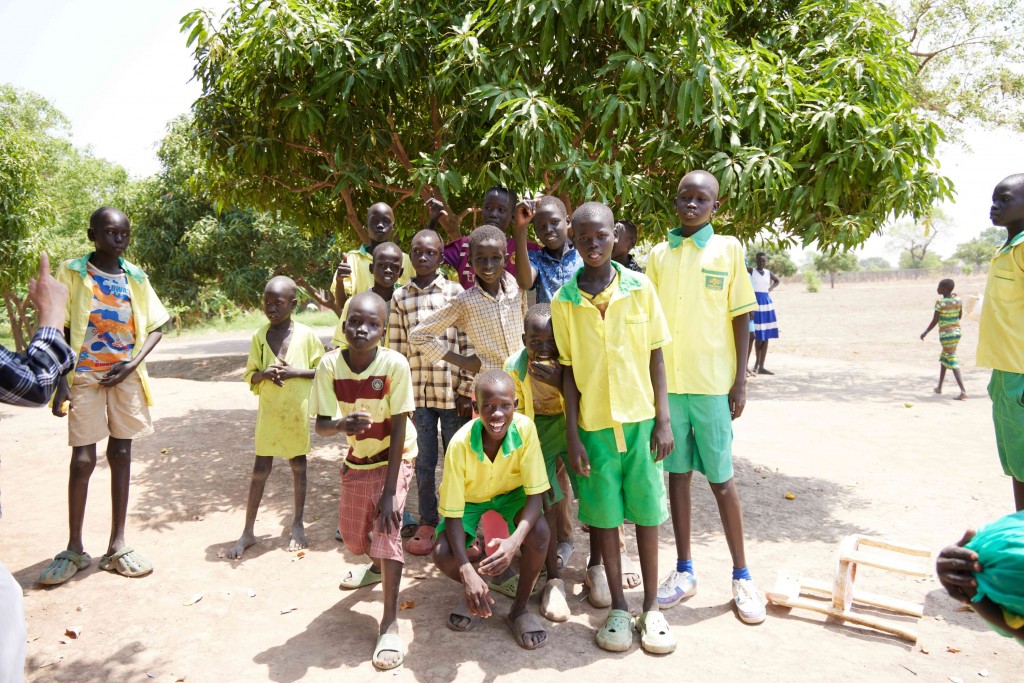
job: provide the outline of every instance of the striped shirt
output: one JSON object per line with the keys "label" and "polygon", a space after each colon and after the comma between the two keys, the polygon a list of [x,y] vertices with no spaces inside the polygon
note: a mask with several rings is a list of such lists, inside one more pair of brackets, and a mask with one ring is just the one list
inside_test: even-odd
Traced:
{"label": "striped shirt", "polygon": [[[427,359],[418,348],[413,348],[409,341],[410,331],[464,291],[460,285],[437,274],[433,281],[423,289],[413,281],[395,291],[390,308],[388,332],[388,346],[406,357],[409,362],[416,406],[441,410],[454,410],[456,395],[471,396],[472,376],[467,372],[451,366],[444,362],[436,364]],[[441,337],[448,348],[462,355],[469,355],[474,352],[465,334],[450,326]]]}
{"label": "striped shirt", "polygon": [[477,284],[463,292],[412,330],[409,340],[412,346],[429,361],[435,363],[441,361],[449,348],[443,335],[448,328],[454,327],[465,334],[481,360],[481,371],[503,368],[506,359],[523,348],[523,325],[526,309],[526,298],[519,288],[514,277],[503,271],[497,297],[492,297]]}
{"label": "striped shirt", "polygon": [[[355,469],[373,469],[387,464],[393,420],[398,419],[406,420],[415,409],[409,365],[405,358],[396,352],[385,348],[379,348],[373,361],[360,373],[353,372],[344,358],[339,348],[324,355],[317,366],[309,408],[313,414],[338,419],[357,410],[370,413],[371,426],[361,434],[346,436],[350,447],[345,459],[346,465]],[[406,425],[403,459],[415,459],[417,452],[416,430],[410,420]]]}
{"label": "striped shirt", "polygon": [[0,402],[23,406],[36,406],[45,404],[54,392],[58,379],[73,367],[75,355],[64,339],[60,331],[51,327],[42,327],[36,331],[25,353],[19,354],[0,346]]}

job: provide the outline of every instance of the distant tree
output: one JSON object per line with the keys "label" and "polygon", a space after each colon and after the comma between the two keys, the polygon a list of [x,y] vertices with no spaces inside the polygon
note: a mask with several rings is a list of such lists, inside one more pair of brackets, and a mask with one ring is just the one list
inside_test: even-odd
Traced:
{"label": "distant tree", "polygon": [[812,263],[813,269],[819,273],[828,273],[830,280],[830,288],[834,288],[835,277],[836,273],[854,271],[859,268],[856,256],[852,253],[847,251],[845,252],[836,252],[831,254],[817,253],[812,258]]}
{"label": "distant tree", "polygon": [[[954,257],[964,264],[976,269],[984,266],[991,260],[998,246],[983,237],[978,237],[957,245],[956,249],[954,253]],[[999,246],[1001,246],[1001,240]]]}
{"label": "distant tree", "polygon": [[906,268],[935,267],[928,265],[924,265],[932,244],[936,237],[951,225],[951,220],[940,209],[935,209],[923,221],[901,221],[887,229],[885,233],[889,238],[890,246],[900,250],[900,268]]}
{"label": "distant tree", "polygon": [[921,258],[915,258],[910,251],[904,251],[900,253],[898,264],[900,269],[931,269],[943,267],[942,260],[938,255],[933,252],[929,251]]}
{"label": "distant tree", "polygon": [[761,251],[765,252],[768,260],[767,267],[770,271],[780,277],[787,277],[797,274],[798,268],[790,255],[788,249],[771,248],[762,242],[747,244],[745,256],[747,267],[756,267],[756,254]]}
{"label": "distant tree", "polygon": [[888,260],[882,257],[868,257],[860,260],[859,264],[862,269],[867,270],[890,270],[892,267]]}
{"label": "distant tree", "polygon": [[990,244],[996,248],[1002,247],[1006,240],[1007,234],[1006,229],[1002,227],[990,226],[982,230],[978,238]]}

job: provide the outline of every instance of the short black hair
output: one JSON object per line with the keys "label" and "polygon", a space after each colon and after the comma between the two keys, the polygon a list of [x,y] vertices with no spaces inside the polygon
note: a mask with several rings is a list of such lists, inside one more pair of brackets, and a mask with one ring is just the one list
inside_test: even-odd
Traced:
{"label": "short black hair", "polygon": [[355,295],[349,300],[346,317],[346,321],[349,316],[356,305],[360,304],[367,299],[376,306],[378,306],[383,315],[383,323],[387,323],[388,304],[377,294],[371,290],[366,290]]}
{"label": "short black hair", "polygon": [[384,242],[375,246],[372,251],[373,260],[375,260],[378,253],[385,252],[391,252],[398,255],[399,259],[402,259],[403,253],[400,247],[395,242]]}
{"label": "short black hair", "polygon": [[513,209],[516,205],[518,200],[515,192],[508,188],[503,186],[496,186],[491,187],[484,193],[484,197],[491,192],[505,195],[506,199],[508,200],[510,209]]}
{"label": "short black hair", "polygon": [[955,282],[951,279],[948,278],[940,280],[938,287],[943,288],[948,288],[951,293],[955,288]]}
{"label": "short black hair", "polygon": [[541,209],[549,206],[561,211],[562,215],[568,216],[564,202],[558,197],[551,195],[543,195],[536,200],[535,205],[535,210],[539,211]]}
{"label": "short black hair", "polygon": [[524,319],[524,330],[529,325],[535,323],[539,325],[546,325],[547,321],[551,319],[551,309],[549,303],[537,303],[530,307],[527,312]]}
{"label": "short black hair", "polygon": [[444,247],[444,241],[440,234],[435,229],[425,228],[417,232],[412,239],[415,240],[423,236],[430,237],[436,239],[442,250]]}
{"label": "short black hair", "polygon": [[720,192],[720,185],[716,177],[706,170],[695,170],[686,174],[681,178],[677,187],[677,194],[680,192],[684,183],[688,177],[695,176],[703,178],[712,181],[716,198],[717,198]]}
{"label": "short black hair", "polygon": [[587,202],[576,208],[572,217],[574,224],[585,217],[596,217],[605,214],[609,220],[609,224],[613,229],[615,224],[613,212],[610,207],[600,202],[593,201]]}
{"label": "short black hair", "polygon": [[499,242],[503,250],[507,251],[507,239],[503,231],[493,225],[485,224],[473,230],[468,238],[469,248],[469,254],[472,255],[476,246],[485,241],[489,241],[493,240]]}
{"label": "short black hair", "polygon": [[760,258],[758,257],[764,256],[767,260],[768,254],[764,251],[758,251],[755,255],[755,259]]}
{"label": "short black hair", "polygon": [[506,372],[496,369],[492,369],[480,373],[476,378],[474,384],[474,397],[478,397],[479,390],[483,387],[496,386],[494,385],[506,386],[511,389],[514,397],[515,389],[515,384],[511,377]]}
{"label": "short black hair", "polygon": [[638,235],[638,229],[636,225],[632,222],[628,220],[617,220],[615,223],[616,226],[621,226],[630,235],[631,239],[637,239]]}
{"label": "short black hair", "polygon": [[1016,174],[1012,174],[1006,177],[1000,181],[997,185],[1007,184],[1011,185],[1015,187],[1019,187],[1024,186],[1024,173],[1018,173]]}
{"label": "short black hair", "polygon": [[292,278],[282,275],[278,275],[271,278],[267,283],[265,287],[265,292],[270,291],[279,291],[282,289],[290,294],[290,298],[297,298],[298,289],[296,284]]}
{"label": "short black hair", "polygon": [[121,217],[130,225],[130,221],[124,211],[118,208],[110,206],[102,206],[94,211],[90,216],[89,223],[90,229],[98,229],[100,220],[107,214],[112,214]]}

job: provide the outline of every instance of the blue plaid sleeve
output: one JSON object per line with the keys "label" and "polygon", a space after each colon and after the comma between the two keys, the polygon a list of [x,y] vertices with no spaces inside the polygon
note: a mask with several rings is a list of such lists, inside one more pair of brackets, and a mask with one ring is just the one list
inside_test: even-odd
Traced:
{"label": "blue plaid sleeve", "polygon": [[53,394],[58,379],[74,365],[74,353],[65,341],[60,331],[55,328],[44,327],[37,330],[25,353],[20,355],[0,346],[0,402],[24,406],[37,406],[45,404]]}

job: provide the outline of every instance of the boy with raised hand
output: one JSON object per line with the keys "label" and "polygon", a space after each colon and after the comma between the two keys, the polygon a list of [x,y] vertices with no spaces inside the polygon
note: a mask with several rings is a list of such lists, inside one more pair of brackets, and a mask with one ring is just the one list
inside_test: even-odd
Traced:
{"label": "boy with raised hand", "polygon": [[[402,262],[410,260],[394,242],[385,242],[374,247],[367,271],[372,279],[372,286],[367,291],[374,291],[385,303],[389,308],[397,287],[401,287],[403,274],[406,272]],[[331,342],[335,346],[343,346],[347,343],[345,339],[344,324],[348,308],[348,300],[346,300]],[[388,330],[386,325],[383,334],[383,342],[386,346],[388,342]]]}
{"label": "boy with raised hand", "polygon": [[[495,186],[486,191],[483,198],[481,210],[483,225],[493,225],[505,234],[511,222],[517,202],[516,194],[509,189],[501,186]],[[475,280],[475,274],[471,261],[468,235],[459,237],[456,232],[455,238],[444,246],[443,258],[446,263],[455,270],[462,287],[467,290],[471,289]],[[443,204],[439,199],[431,198],[425,204],[429,211],[428,229],[436,230],[439,219],[447,214]],[[514,254],[516,249],[513,237],[506,237],[506,250],[508,254]],[[506,260],[505,269],[514,276],[516,272],[514,263]],[[541,249],[540,245],[530,242],[527,248],[532,251]]]}
{"label": "boy with raised hand", "polygon": [[[428,360],[435,363],[444,361],[474,374],[484,370],[501,369],[506,359],[522,348],[523,321],[526,307],[524,294],[517,285],[514,277],[505,270],[508,259],[506,238],[500,229],[490,224],[474,229],[468,240],[470,261],[474,274],[474,284],[414,328],[410,336],[410,344]],[[475,352],[467,354],[452,350],[443,337],[444,331],[454,326],[466,335]]]}
{"label": "boy with raised hand", "polygon": [[[528,201],[520,202],[516,208],[514,220],[514,231],[516,275],[517,283],[523,291],[537,288],[537,303],[549,303],[559,287],[571,278],[582,265],[582,261],[568,237],[569,226],[564,202],[554,196],[542,196],[534,202]],[[543,244],[543,249],[528,251],[527,232],[531,220],[538,238]]]}
{"label": "boy with raised hand", "polygon": [[[447,279],[438,271],[443,245],[439,235],[433,230],[421,230],[412,239],[410,252],[415,275],[409,283],[395,291],[390,308],[388,346],[406,357],[410,365],[416,406],[414,415],[418,444],[416,467],[419,513],[419,524],[415,533],[406,543],[406,551],[416,555],[429,555],[433,549],[436,528],[439,522],[435,476],[438,454],[438,424],[444,450],[456,432],[472,417],[471,375],[446,363],[432,363],[409,343],[410,331],[464,291],[460,285]],[[465,335],[451,326],[442,333],[441,338],[452,351],[467,355],[472,353]]]}
{"label": "boy with raised hand", "polygon": [[597,645],[611,651],[627,651],[632,643],[633,622],[622,586],[618,529],[627,517],[635,523],[644,589],[643,611],[634,626],[641,632],[641,645],[647,652],[666,653],[675,650],[676,641],[657,605],[658,525],[668,519],[661,462],[673,448],[661,348],[671,340],[654,288],[644,275],[633,272],[610,260],[616,239],[612,211],[602,203],[590,202],[579,207],[572,216],[573,242],[585,265],[574,277],[559,289],[551,305],[553,327],[563,373],[568,457],[578,479],[580,521],[590,526],[592,539],[604,560],[612,607],[604,624],[596,634]]}
{"label": "boy with raised hand", "polygon": [[990,214],[993,225],[1006,227],[1007,240],[993,258],[988,273],[981,318],[977,351],[977,365],[993,369],[988,391],[993,403],[993,416],[998,452],[1004,473],[1012,478],[1016,510],[1024,510],[1024,174],[1015,174],[1003,179],[994,189]]}
{"label": "boy with raised hand", "polygon": [[267,479],[271,473],[274,456],[288,460],[293,476],[294,510],[288,551],[295,551],[309,546],[304,533],[303,518],[306,490],[307,455],[310,449],[309,420],[309,397],[316,367],[324,352],[324,347],[312,329],[291,319],[297,303],[297,288],[293,279],[277,275],[266,284],[263,297],[263,310],[269,322],[253,334],[244,380],[259,400],[255,431],[255,461],[247,502],[245,524],[242,535],[227,553],[229,559],[240,559],[245,550],[255,544],[254,524]]}
{"label": "boy with raised hand", "polygon": [[566,499],[557,478],[558,461],[567,462],[565,418],[562,394],[562,372],[552,326],[550,305],[538,302],[528,310],[524,323],[524,349],[506,360],[505,371],[513,378],[518,410],[535,422],[550,488],[544,499],[544,517],[551,532],[545,562],[548,578],[541,595],[541,615],[554,622],[566,621],[570,615],[564,584],[560,576],[561,567],[557,552],[558,540],[554,530],[557,524],[556,506]]}
{"label": "boy with raised hand", "polygon": [[339,531],[350,553],[370,556],[371,563],[349,571],[339,584],[341,589],[356,589],[383,581],[384,612],[372,661],[378,669],[392,669],[403,663],[405,652],[397,622],[398,597],[404,561],[401,534],[403,511],[413,472],[412,462],[417,454],[415,429],[408,423],[415,408],[409,363],[402,355],[380,344],[388,319],[386,304],[375,292],[362,292],[351,298],[343,327],[347,346],[324,354],[316,370],[311,408],[316,416],[316,432],[322,436],[347,435],[349,445],[341,469],[341,501],[339,505]]}
{"label": "boy with raised hand", "polygon": [[646,272],[656,288],[674,339],[664,353],[675,450],[664,462],[669,475],[669,493],[677,551],[677,565],[658,589],[658,604],[665,610],[697,592],[690,546],[691,482],[694,469],[706,475],[717,502],[733,564],[732,584],[733,600],[741,621],[752,624],[764,621],[766,603],[750,577],[744,553],[742,513],[732,467],[732,421],[742,414],[746,399],[745,387],[749,313],[758,306],[745,266],[743,247],[735,237],[716,234],[709,221],[719,206],[717,180],[707,171],[694,171],[684,176],[678,185],[675,206],[681,226],[668,232],[668,241],[652,248]]}
{"label": "boy with raised hand", "polygon": [[[515,386],[512,379],[500,370],[489,370],[480,374],[475,384],[475,410],[480,415],[458,431],[446,452],[440,492],[439,512],[443,515],[433,560],[443,573],[463,585],[463,595],[458,606],[448,616],[447,627],[456,631],[469,631],[483,618],[489,618],[494,601],[489,593],[488,580],[480,576],[497,577],[507,574],[516,551],[521,551],[520,578],[514,600],[506,621],[521,648],[534,650],[547,644],[547,633],[540,621],[527,610],[527,603],[540,573],[548,547],[549,531],[542,514],[542,495],[549,487],[536,428],[530,419],[516,412]],[[475,569],[468,558],[467,549],[473,542],[481,515],[490,510],[498,512],[506,522],[510,537],[489,541],[490,556]]]}
{"label": "boy with raised hand", "polygon": [[[392,241],[395,225],[395,220],[392,208],[387,203],[379,202],[372,205],[368,211],[365,225],[371,243],[362,245],[357,249],[346,252],[336,270],[330,290],[339,309],[343,309],[348,298],[360,292],[373,288],[374,281],[370,271],[373,253],[377,246]],[[396,279],[399,286],[408,282],[413,271],[408,255],[402,254],[402,274]]]}
{"label": "boy with raised hand", "polygon": [[90,216],[88,235],[96,250],[84,257],[63,262],[56,276],[70,291],[64,333],[77,358],[74,371],[59,382],[53,400],[53,414],[59,418],[68,415],[69,443],[72,449],[68,494],[70,539],[67,546],[42,573],[38,583],[46,585],[61,584],[92,562],[83,547],[82,532],[89,481],[96,464],[96,443],[107,437],[107,458],[111,471],[112,527],[107,549],[100,561],[99,568],[131,577],[143,576],[153,571],[152,564],[123,540],[129,494],[132,440],[152,433],[152,422],[149,411],[152,399],[144,360],[162,337],[162,327],[170,318],[152,287],[146,273],[121,257],[130,244],[131,226],[127,217],[119,208],[101,207]]}

